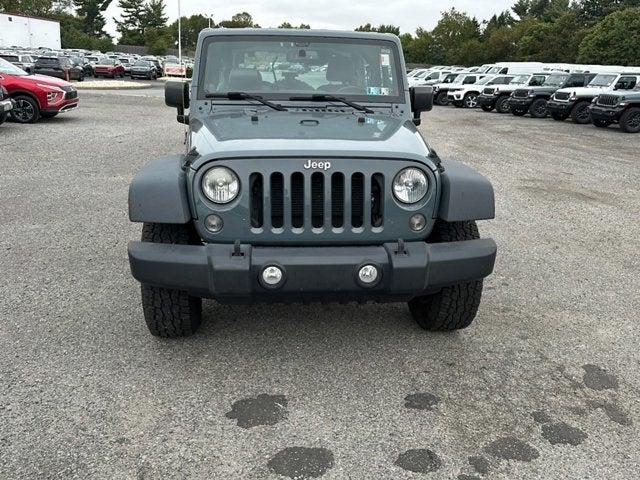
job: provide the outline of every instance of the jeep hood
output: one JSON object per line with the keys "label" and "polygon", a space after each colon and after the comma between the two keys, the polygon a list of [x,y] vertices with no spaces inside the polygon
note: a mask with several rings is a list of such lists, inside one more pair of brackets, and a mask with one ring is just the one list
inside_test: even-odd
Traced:
{"label": "jeep hood", "polygon": [[192,165],[195,169],[202,163],[211,159],[259,157],[351,157],[411,159],[423,162],[430,153],[429,148],[411,121],[384,115],[355,115],[345,108],[345,113],[291,111],[258,113],[249,110],[217,113],[203,118],[191,118],[191,148],[195,148],[199,157]]}
{"label": "jeep hood", "polygon": [[594,96],[604,91],[612,89],[608,86],[606,87],[588,87],[568,88],[564,88],[556,91],[559,92],[572,94],[574,93],[578,96]]}

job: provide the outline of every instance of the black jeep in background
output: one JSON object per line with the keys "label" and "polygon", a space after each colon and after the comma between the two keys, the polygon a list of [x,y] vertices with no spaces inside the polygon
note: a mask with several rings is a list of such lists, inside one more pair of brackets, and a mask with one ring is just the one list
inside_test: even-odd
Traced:
{"label": "black jeep in background", "polygon": [[561,88],[572,88],[583,87],[589,84],[596,75],[595,73],[554,73],[548,77],[541,86],[537,86],[526,88],[520,88],[514,91],[509,101],[509,107],[512,114],[516,116],[523,116],[528,113],[535,118],[545,118],[549,115],[548,106],[548,102],[554,93]]}

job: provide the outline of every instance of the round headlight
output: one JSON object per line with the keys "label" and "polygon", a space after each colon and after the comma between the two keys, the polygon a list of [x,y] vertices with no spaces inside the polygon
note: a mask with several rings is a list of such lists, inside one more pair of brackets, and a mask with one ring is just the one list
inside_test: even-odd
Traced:
{"label": "round headlight", "polygon": [[407,168],[400,171],[395,177],[393,181],[393,188],[394,196],[401,202],[411,204],[418,202],[424,198],[428,190],[428,180],[425,174],[420,169],[414,168]]}
{"label": "round headlight", "polygon": [[225,167],[213,167],[202,177],[202,189],[205,196],[214,203],[225,204],[230,202],[238,196],[240,185],[239,180],[236,174],[231,170]]}

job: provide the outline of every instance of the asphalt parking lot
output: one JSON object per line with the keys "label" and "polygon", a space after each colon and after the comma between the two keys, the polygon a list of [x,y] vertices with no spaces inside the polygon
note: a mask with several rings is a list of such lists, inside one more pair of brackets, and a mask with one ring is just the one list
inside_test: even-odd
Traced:
{"label": "asphalt parking lot", "polygon": [[450,108],[437,109],[424,116],[423,131],[441,156],[463,160],[490,178],[496,191],[497,219],[480,224],[481,235],[494,237],[500,248],[495,273],[487,279],[479,316],[471,328],[454,334],[425,334],[412,320],[405,304],[223,307],[206,301],[203,326],[196,336],[175,342],[151,338],[143,321],[138,284],[129,276],[126,243],[140,235],[140,226],[127,222],[128,182],[147,160],[182,149],[183,128],[160,98],[142,95],[82,92],[79,110],[33,125],[3,124],[0,133],[0,478],[135,478],[270,479],[302,477],[396,479],[635,479],[640,469],[640,342],[637,329],[640,300],[640,147],[640,138],[619,131]]}

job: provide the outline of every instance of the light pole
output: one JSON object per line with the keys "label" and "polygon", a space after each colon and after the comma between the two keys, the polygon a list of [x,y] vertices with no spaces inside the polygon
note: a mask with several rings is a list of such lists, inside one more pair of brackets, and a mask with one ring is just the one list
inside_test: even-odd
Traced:
{"label": "light pole", "polygon": [[181,4],[180,0],[178,0],[178,50],[179,64],[182,65],[181,44],[181,10],[180,6]]}

